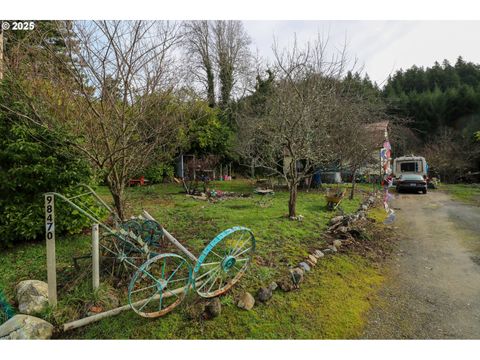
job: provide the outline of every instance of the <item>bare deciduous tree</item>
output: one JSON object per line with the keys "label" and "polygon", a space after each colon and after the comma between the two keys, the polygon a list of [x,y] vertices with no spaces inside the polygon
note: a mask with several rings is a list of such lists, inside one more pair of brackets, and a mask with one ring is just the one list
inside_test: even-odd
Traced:
{"label": "bare deciduous tree", "polygon": [[185,31],[184,45],[190,66],[190,71],[201,84],[205,87],[207,94],[207,101],[212,108],[216,105],[215,88],[215,80],[214,61],[215,51],[213,46],[212,31],[208,21],[204,20],[199,21],[190,21],[184,23],[184,33]]}
{"label": "bare deciduous tree", "polygon": [[251,74],[251,55],[249,47],[251,41],[243,26],[242,21],[231,21],[219,20],[217,21],[193,21],[185,22],[183,27],[185,36],[183,43],[186,55],[186,61],[189,66],[190,72],[194,79],[206,90],[208,103],[213,107],[217,104],[223,109],[227,109],[234,94],[241,95],[250,84]]}
{"label": "bare deciduous tree", "polygon": [[334,132],[341,130],[338,125],[341,118],[339,95],[341,77],[347,63],[345,52],[341,52],[332,57],[327,57],[326,44],[320,37],[314,42],[300,48],[295,40],[291,49],[280,51],[276,45],[274,47],[276,80],[265,106],[265,111],[259,116],[239,116],[239,140],[238,149],[243,156],[254,158],[259,166],[283,177],[287,184],[290,194],[288,206],[290,217],[296,217],[297,188],[303,178],[311,175],[312,171],[322,163],[328,163],[336,158],[332,141]]}
{"label": "bare deciduous tree", "polygon": [[67,50],[61,54],[51,49],[48,53],[50,66],[47,73],[39,74],[34,67],[23,67],[13,76],[22,82],[18,93],[29,105],[33,120],[45,126],[65,128],[77,138],[74,143],[103,174],[114,199],[115,207],[120,218],[124,218],[124,191],[129,179],[146,166],[155,155],[163,154],[167,159],[176,148],[174,139],[177,131],[177,119],[167,106],[176,81],[173,65],[172,52],[179,39],[179,26],[168,22],[150,21],[79,21],[61,29]]}

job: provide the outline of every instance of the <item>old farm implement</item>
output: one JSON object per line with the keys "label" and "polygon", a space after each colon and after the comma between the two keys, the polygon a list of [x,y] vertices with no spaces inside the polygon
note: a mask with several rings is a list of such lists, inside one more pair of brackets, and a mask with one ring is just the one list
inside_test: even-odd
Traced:
{"label": "old farm implement", "polygon": [[[146,211],[139,217],[124,221],[118,218],[113,210],[88,186],[82,185],[86,192],[80,195],[68,198],[58,193],[45,193],[46,228],[49,293],[56,300],[56,289],[54,239],[54,199],[58,198],[67,203],[94,223],[92,239],[93,284],[98,283],[94,276],[122,277],[129,279],[128,290],[129,307],[143,317],[154,318],[166,314],[182,302],[190,288],[194,289],[198,295],[207,298],[215,297],[226,292],[240,279],[247,269],[255,249],[255,239],[250,229],[238,225],[219,233],[203,250],[197,257],[188,250],[157,221]],[[108,225],[100,220],[80,199],[88,196],[92,197],[112,215],[113,225]],[[179,252],[164,252],[167,241]],[[99,235],[98,227],[103,230]],[[78,327],[73,325],[65,328]]]}
{"label": "old farm implement", "polygon": [[347,189],[343,189],[343,190],[339,188],[335,189],[330,189],[330,188],[326,190],[325,196],[327,203],[327,207],[329,210],[333,210],[337,209],[337,208],[344,197]]}

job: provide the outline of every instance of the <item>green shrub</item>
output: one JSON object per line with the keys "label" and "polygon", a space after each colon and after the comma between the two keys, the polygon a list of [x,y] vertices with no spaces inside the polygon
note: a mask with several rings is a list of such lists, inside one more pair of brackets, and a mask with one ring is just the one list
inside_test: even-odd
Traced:
{"label": "green shrub", "polygon": [[151,165],[151,166],[146,169],[144,174],[145,178],[149,180],[151,184],[161,183],[165,180],[164,179],[173,177],[174,173],[174,169],[173,165],[160,163],[160,164]]}
{"label": "green shrub", "polygon": [[[65,136],[42,127],[31,124],[26,124],[19,120],[8,116],[5,112],[0,112],[0,234],[0,246],[12,246],[15,242],[30,240],[43,240],[45,231],[44,218],[44,193],[54,191],[70,196],[79,194],[81,190],[75,188],[77,184],[88,182],[91,176],[91,171],[89,166],[79,153],[65,143]],[[56,201],[55,217],[57,234],[66,233],[74,234],[92,222],[70,207],[60,201]],[[99,208],[93,207],[95,212],[99,214]],[[93,205],[93,199],[88,205]]]}

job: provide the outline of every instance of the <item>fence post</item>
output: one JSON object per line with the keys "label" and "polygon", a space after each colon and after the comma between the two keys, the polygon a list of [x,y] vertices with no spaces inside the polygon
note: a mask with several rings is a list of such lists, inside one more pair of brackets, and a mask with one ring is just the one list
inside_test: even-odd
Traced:
{"label": "fence post", "polygon": [[47,265],[48,296],[50,305],[54,308],[57,304],[57,295],[56,272],[55,240],[55,226],[54,203],[54,194],[48,192],[45,196],[45,215],[46,237]]}
{"label": "fence post", "polygon": [[99,288],[99,225],[97,224],[93,224],[92,229],[92,281],[93,289],[96,290]]}

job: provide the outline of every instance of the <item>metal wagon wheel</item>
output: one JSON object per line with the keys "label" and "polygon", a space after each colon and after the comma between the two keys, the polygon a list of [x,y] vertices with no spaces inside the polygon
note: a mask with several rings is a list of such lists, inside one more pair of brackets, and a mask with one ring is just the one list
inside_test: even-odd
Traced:
{"label": "metal wagon wheel", "polygon": [[180,256],[175,254],[161,254],[152,258],[143,264],[135,273],[130,282],[128,289],[128,297],[131,308],[138,314],[144,317],[153,318],[164,315],[180,304],[185,297],[190,286],[192,270],[191,266],[187,260]]}
{"label": "metal wagon wheel", "polygon": [[158,222],[151,220],[145,220],[142,225],[142,237],[147,244],[157,247],[161,247],[164,245],[162,239],[163,241],[163,231],[161,226]]}
{"label": "metal wagon wheel", "polygon": [[101,271],[104,276],[119,278],[125,277],[130,273],[132,268],[136,269],[148,259],[148,251],[145,247],[141,247],[132,239],[127,235],[123,234],[123,235],[111,233],[107,233],[101,237],[99,241],[100,263]]}
{"label": "metal wagon wheel", "polygon": [[224,293],[232,287],[244,274],[252,258],[255,247],[255,239],[250,229],[238,226],[226,230],[217,235],[208,245],[200,255],[194,268],[193,279],[193,284],[198,294],[203,297],[208,298],[217,296]]}
{"label": "metal wagon wheel", "polygon": [[136,219],[131,219],[121,224],[120,227],[128,232],[131,232],[137,236],[141,236],[142,234],[142,223],[140,222]]}

